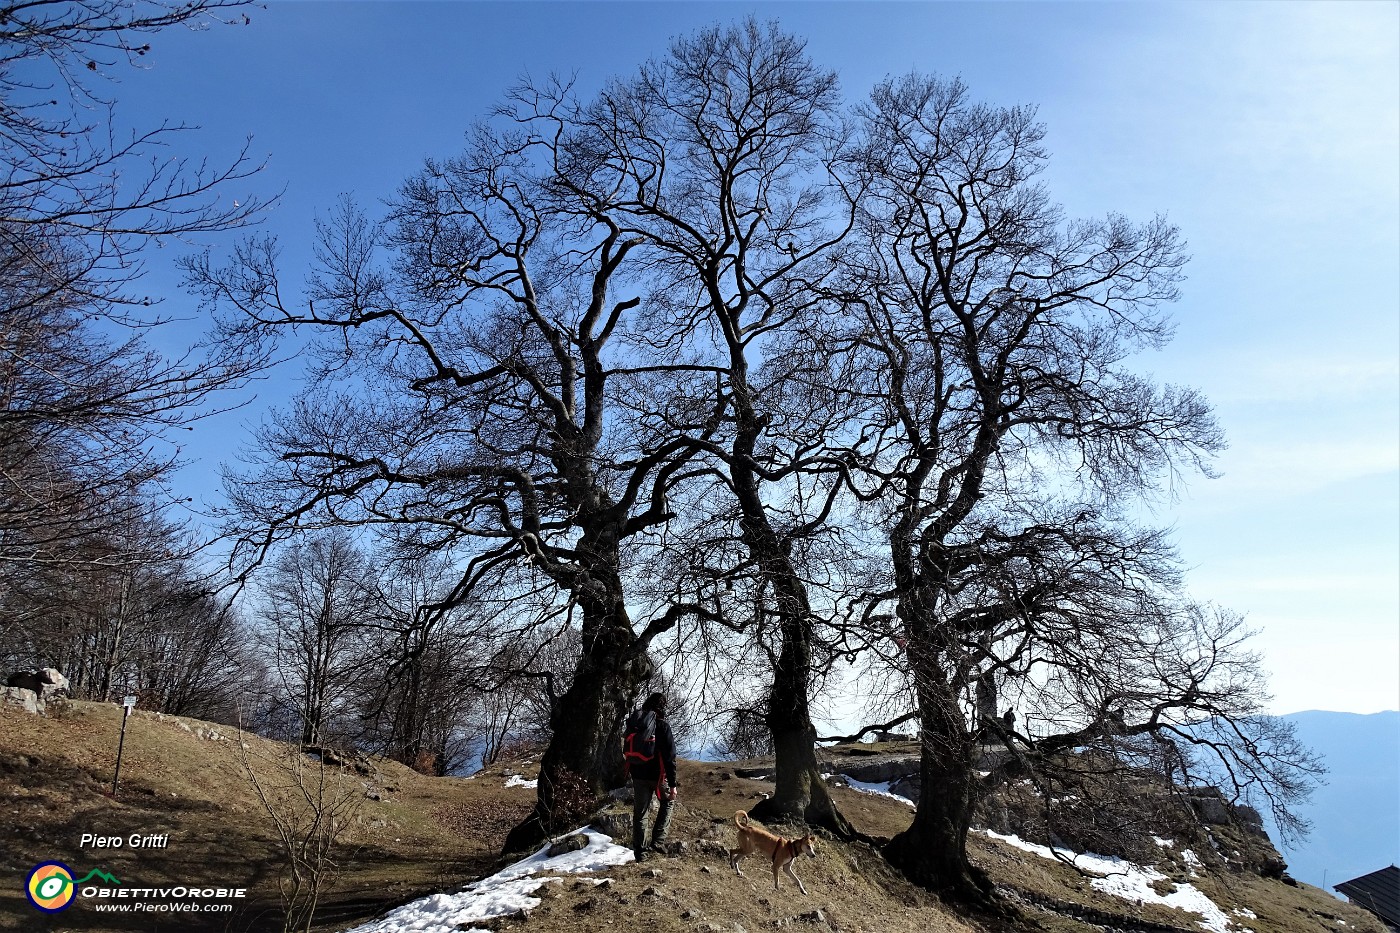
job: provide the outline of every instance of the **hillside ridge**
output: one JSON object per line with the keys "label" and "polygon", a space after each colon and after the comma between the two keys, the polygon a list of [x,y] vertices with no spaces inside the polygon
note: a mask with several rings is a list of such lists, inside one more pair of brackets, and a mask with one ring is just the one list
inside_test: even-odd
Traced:
{"label": "hillside ridge", "polygon": [[[121,710],[110,704],[72,702],[44,717],[0,709],[0,798],[12,823],[11,844],[0,853],[0,929],[121,931],[280,930],[279,860],[273,830],[242,770],[245,757],[263,771],[287,747],[216,724],[137,711],[128,726],[120,796],[109,796]],[[873,848],[821,839],[818,856],[798,868],[812,895],[805,899],[786,886],[776,893],[759,865],[740,878],[727,867],[733,816],[773,790],[760,769],[766,762],[681,762],[681,801],[666,858],[544,886],[539,909],[493,920],[481,929],[544,933],[582,933],[615,924],[665,933],[748,933],[798,924],[853,933],[969,933],[990,928],[986,921],[957,913],[892,870]],[[343,865],[315,917],[317,933],[347,929],[421,897],[447,897],[503,867],[498,852],[506,831],[531,807],[537,761],[528,757],[495,764],[467,778],[432,778],[380,758],[323,767],[362,793]],[[1139,933],[1200,933],[1201,916],[1149,899],[1126,899],[1062,862],[986,833],[973,833],[972,858],[1022,910],[1025,919],[998,932],[1038,929],[1072,933],[1111,929]],[[1305,885],[1293,887],[1246,872],[1216,872],[1164,848],[1153,879],[1122,866],[1118,873],[1151,890],[1193,885],[1232,918],[1254,917],[1224,928],[1230,933],[1383,933],[1366,914]],[[22,893],[25,874],[45,860],[64,861],[82,874],[97,867],[127,882],[152,887],[177,883],[243,885],[248,896],[216,922],[159,916],[113,919],[80,902],[54,920],[33,910]],[[889,837],[908,824],[909,804],[838,785],[831,790],[854,825],[872,837]],[[166,848],[151,850],[79,846],[80,835],[169,834]],[[617,802],[598,815],[614,835],[625,835],[631,807]]]}

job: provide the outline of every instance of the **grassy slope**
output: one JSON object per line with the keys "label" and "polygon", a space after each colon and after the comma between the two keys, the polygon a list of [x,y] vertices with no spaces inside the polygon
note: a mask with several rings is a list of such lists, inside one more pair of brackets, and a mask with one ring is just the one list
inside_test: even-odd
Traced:
{"label": "grassy slope", "polygon": [[[233,741],[204,740],[177,721],[138,713],[129,724],[120,799],[108,797],[120,711],[111,705],[76,703],[48,720],[0,708],[0,828],[0,929],[47,931],[80,930],[275,930],[279,906],[272,830],[242,770],[238,736],[223,727],[214,727]],[[682,798],[671,836],[691,844],[686,855],[613,870],[610,888],[567,882],[545,888],[543,904],[526,920],[502,920],[496,926],[526,933],[583,933],[611,929],[644,929],[658,933],[771,929],[820,909],[828,927],[848,933],[972,933],[986,926],[949,911],[935,898],[901,880],[869,849],[823,842],[817,860],[804,859],[798,869],[811,894],[805,898],[787,883],[775,894],[766,865],[749,859],[745,879],[734,876],[722,854],[733,838],[732,814],[753,804],[772,784],[735,777],[729,764],[682,762]],[[493,869],[503,834],[532,802],[532,791],[504,785],[510,772],[534,772],[529,762],[498,766],[470,780],[426,778],[393,762],[377,761],[373,776],[345,774],[382,800],[364,799],[354,834],[355,853],[328,898],[321,928],[330,931],[430,891],[450,890]],[[187,918],[135,918],[124,927],[78,906],[51,918],[38,915],[24,900],[20,885],[33,863],[61,859],[81,872],[97,866],[129,881],[243,885],[252,900],[236,918],[202,926]],[[1369,916],[1307,886],[1293,888],[1240,873],[1190,879],[1227,911],[1248,907],[1259,916],[1246,924],[1257,933],[1383,933]],[[1083,878],[1061,865],[975,835],[972,855],[1000,884],[1128,917],[1195,931],[1195,916],[1159,907],[1140,907],[1094,892]],[[908,824],[910,809],[899,803],[836,787],[836,798],[853,822],[867,834],[890,836]],[[78,850],[82,833],[170,832],[167,850]],[[1029,907],[1023,928],[1088,933],[1100,928]],[[249,761],[267,781],[275,777],[275,744],[247,736]],[[193,731],[206,724],[183,721]]]}

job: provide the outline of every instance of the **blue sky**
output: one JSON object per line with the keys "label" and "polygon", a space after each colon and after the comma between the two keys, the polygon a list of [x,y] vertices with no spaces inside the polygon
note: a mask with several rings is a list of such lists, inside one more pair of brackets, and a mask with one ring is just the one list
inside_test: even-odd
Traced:
{"label": "blue sky", "polygon": [[[1159,380],[1197,385],[1213,400],[1231,443],[1217,480],[1194,479],[1154,520],[1174,526],[1194,594],[1248,614],[1273,678],[1276,712],[1316,708],[1364,712],[1400,707],[1400,162],[1400,3],[786,3],[780,4],[295,2],[251,10],[251,25],[161,33],[142,69],[113,71],[122,118],[142,126],[167,118],[201,126],[182,143],[201,155],[232,154],[247,136],[269,165],[254,187],[285,194],[264,225],[283,240],[288,271],[305,267],[313,221],[345,191],[373,207],[427,156],[453,155],[465,131],[520,74],[575,73],[584,89],[663,51],[671,36],[754,13],[807,38],[814,59],[839,71],[847,95],[860,96],[879,78],[913,69],[961,76],[975,95],[995,104],[1038,104],[1053,155],[1045,181],[1072,215],[1117,211],[1142,220],[1161,211],[1182,228],[1192,253],[1173,345],[1140,361]],[[188,442],[181,492],[210,502],[218,499],[217,464],[233,457],[250,421],[296,388],[294,366],[263,383],[247,409],[202,423]],[[153,252],[146,288],[165,299],[166,312],[194,315],[169,262],[174,249]]]}

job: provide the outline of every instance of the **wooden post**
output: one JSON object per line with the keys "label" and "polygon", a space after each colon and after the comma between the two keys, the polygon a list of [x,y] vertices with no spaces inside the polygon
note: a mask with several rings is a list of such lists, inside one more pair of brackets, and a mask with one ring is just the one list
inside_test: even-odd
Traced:
{"label": "wooden post", "polygon": [[136,697],[128,695],[124,697],[122,705],[124,710],[114,777],[112,793],[113,797],[117,795],[119,787],[120,771],[127,721],[136,703]]}

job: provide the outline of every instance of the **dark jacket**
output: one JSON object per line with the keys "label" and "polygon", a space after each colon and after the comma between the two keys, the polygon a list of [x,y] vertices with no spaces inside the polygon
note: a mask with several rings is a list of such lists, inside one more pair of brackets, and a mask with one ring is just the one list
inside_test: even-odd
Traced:
{"label": "dark jacket", "polygon": [[656,756],[649,762],[633,761],[630,765],[630,775],[632,780],[642,782],[655,782],[661,774],[663,768],[669,787],[676,787],[676,752],[673,734],[666,720],[658,717],[656,729]]}

